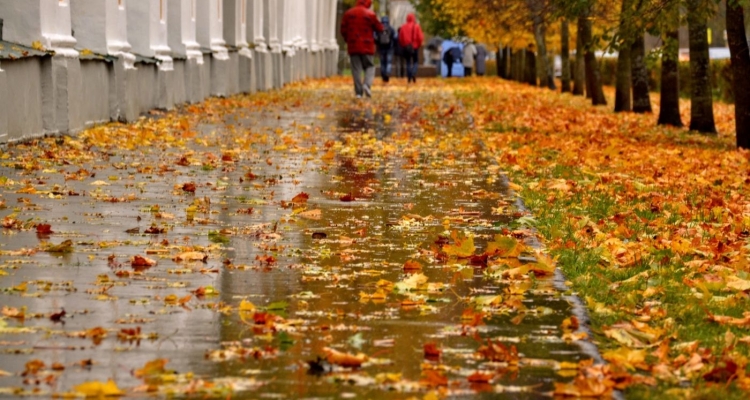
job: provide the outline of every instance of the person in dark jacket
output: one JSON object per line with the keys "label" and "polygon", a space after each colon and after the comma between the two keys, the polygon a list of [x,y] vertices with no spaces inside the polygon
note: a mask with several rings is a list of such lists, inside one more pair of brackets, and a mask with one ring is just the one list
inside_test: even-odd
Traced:
{"label": "person in dark jacket", "polygon": [[462,53],[461,49],[457,46],[449,48],[443,55],[443,60],[447,67],[447,77],[449,78],[453,76],[452,74],[453,68],[454,63],[458,61],[460,63],[462,60]]}
{"label": "person in dark jacket", "polygon": [[391,63],[397,38],[395,30],[390,25],[388,16],[384,16],[380,19],[384,29],[375,35],[376,44],[380,61],[381,71],[381,76],[384,82],[389,82],[391,71]]}
{"label": "person in dark jacket", "polygon": [[402,48],[406,62],[408,82],[416,82],[416,74],[418,66],[418,60],[419,50],[423,43],[424,39],[424,35],[420,26],[416,21],[415,14],[411,13],[407,15],[406,23],[399,29],[398,38],[399,44]]}
{"label": "person in dark jacket", "polygon": [[371,98],[371,89],[374,79],[375,67],[374,63],[375,43],[375,34],[383,31],[383,26],[374,12],[370,8],[373,0],[357,0],[356,5],[345,12],[342,18],[340,32],[347,44],[347,50],[350,57],[356,97],[366,96]]}

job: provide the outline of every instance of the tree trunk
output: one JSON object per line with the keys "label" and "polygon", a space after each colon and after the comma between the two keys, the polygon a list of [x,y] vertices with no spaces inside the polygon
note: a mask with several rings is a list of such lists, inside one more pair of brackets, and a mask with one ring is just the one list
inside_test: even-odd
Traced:
{"label": "tree trunk", "polygon": [[505,59],[506,57],[504,68],[505,66],[505,73],[508,77],[509,80],[510,78],[510,72],[514,65],[510,63],[511,59],[512,59],[513,49],[509,46],[505,48]]}
{"label": "tree trunk", "polygon": [[733,81],[733,88],[735,96],[735,110],[736,140],[737,146],[741,148],[750,149],[750,50],[748,44],[745,27],[743,7],[735,0],[728,0],[726,16],[727,38],[731,56],[731,66]]}
{"label": "tree trunk", "polygon": [[632,111],[631,94],[631,57],[630,46],[625,42],[620,45],[617,62],[616,80],[615,87],[615,99],[614,112],[625,112]]}
{"label": "tree trunk", "polygon": [[540,86],[544,86],[554,89],[554,82],[550,82],[549,75],[550,77],[546,43],[546,24],[544,20],[544,14],[545,2],[541,0],[526,0],[527,6],[532,15],[533,27],[537,53],[536,54],[536,59],[537,75]]}
{"label": "tree trunk", "polygon": [[518,50],[513,53],[513,80],[519,82],[523,82],[523,66],[525,55],[525,50]]}
{"label": "tree trunk", "polygon": [[633,101],[633,112],[640,113],[651,113],[652,109],[650,101],[650,94],[648,78],[648,72],[645,57],[645,44],[644,31],[640,28],[635,34],[633,43],[631,49],[631,73]]}
{"label": "tree trunk", "polygon": [[525,83],[535,86],[537,85],[537,67],[536,69],[537,58],[534,52],[530,50],[525,50],[525,61],[524,79]]}
{"label": "tree trunk", "polygon": [[505,78],[504,73],[503,67],[503,63],[504,49],[502,45],[499,45],[498,48],[496,55],[496,72],[498,77],[501,78]]}
{"label": "tree trunk", "polygon": [[577,24],[578,35],[577,34],[574,76],[573,89],[573,95],[585,95],[585,67],[584,56],[585,50],[580,33],[581,27],[580,18]]}
{"label": "tree trunk", "polygon": [[592,30],[592,21],[588,18],[589,12],[587,11],[579,17],[579,33],[582,37],[582,42],[585,48],[584,62],[585,60],[586,84],[587,92],[591,92],[592,105],[606,105],[607,103],[603,91],[600,71],[593,47]]}
{"label": "tree trunk", "polygon": [[664,46],[662,55],[661,76],[660,103],[660,111],[657,124],[661,125],[670,125],[678,127],[684,126],[681,120],[679,105],[679,71],[678,67],[679,45],[679,31],[676,29],[666,33],[664,40]]}
{"label": "tree trunk", "polygon": [[561,90],[563,93],[567,92],[571,92],[571,80],[570,57],[569,43],[570,39],[569,25],[568,20],[564,18],[561,24],[561,61],[562,65],[561,74],[561,83],[562,87]]}
{"label": "tree trunk", "polygon": [[615,87],[615,99],[614,112],[625,112],[632,111],[631,90],[631,42],[630,37],[632,16],[629,12],[631,8],[631,4],[632,0],[622,0],[619,28],[618,54]]}
{"label": "tree trunk", "polygon": [[713,103],[709,73],[709,58],[707,32],[707,19],[705,13],[701,8],[701,0],[687,0],[687,12],[689,40],[691,83],[691,113],[690,130],[706,133],[716,133],[713,110]]}

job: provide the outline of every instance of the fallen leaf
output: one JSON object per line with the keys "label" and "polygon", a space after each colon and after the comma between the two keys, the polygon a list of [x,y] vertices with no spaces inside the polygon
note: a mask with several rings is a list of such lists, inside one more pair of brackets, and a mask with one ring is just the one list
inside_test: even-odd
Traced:
{"label": "fallen leaf", "polygon": [[326,359],[329,363],[337,365],[348,368],[359,368],[363,363],[367,361],[368,357],[362,353],[355,355],[338,351],[334,349],[327,347],[323,349]]}

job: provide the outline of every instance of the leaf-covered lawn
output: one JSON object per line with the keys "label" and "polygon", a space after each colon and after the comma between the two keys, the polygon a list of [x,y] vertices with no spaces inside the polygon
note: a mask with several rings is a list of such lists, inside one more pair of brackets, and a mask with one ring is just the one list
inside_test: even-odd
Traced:
{"label": "leaf-covered lawn", "polygon": [[[495,80],[452,85],[474,115],[478,132],[500,165],[509,172],[526,204],[531,210],[548,247],[575,292],[587,302],[598,346],[613,368],[655,378],[657,387],[633,386],[625,393],[632,398],[696,397],[701,398],[746,398],[750,377],[746,377],[750,321],[748,313],[750,212],[747,184],[750,180],[749,153],[733,149],[733,107],[718,103],[715,108],[720,137],[706,137],[679,129],[655,127],[655,115],[613,114],[608,108],[588,106],[583,99]],[[688,121],[689,109],[684,108],[682,121]]]}

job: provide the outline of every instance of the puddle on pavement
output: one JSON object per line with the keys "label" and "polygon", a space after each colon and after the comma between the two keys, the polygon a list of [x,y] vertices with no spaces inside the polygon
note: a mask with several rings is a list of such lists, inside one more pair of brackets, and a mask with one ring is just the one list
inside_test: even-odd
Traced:
{"label": "puddle on pavement", "polygon": [[[2,188],[7,208],[0,215],[49,223],[54,231],[50,243],[73,240],[75,250],[67,254],[40,252],[27,256],[12,252],[40,247],[40,239],[34,231],[3,230],[0,261],[1,305],[26,310],[26,320],[4,319],[6,326],[29,328],[21,333],[0,333],[0,369],[13,375],[0,377],[0,387],[61,393],[84,381],[112,379],[133,398],[144,383],[133,372],[156,358],[169,360],[166,369],[204,379],[241,378],[233,382],[250,388],[232,393],[232,398],[402,398],[423,394],[424,364],[443,369],[454,395],[475,398],[496,398],[501,391],[509,398],[546,398],[556,382],[571,381],[558,373],[559,361],[577,362],[589,358],[578,344],[562,341],[561,322],[571,315],[571,307],[555,287],[554,277],[534,278],[516,306],[527,309],[522,319],[518,310],[502,306],[475,325],[465,313],[473,296],[510,296],[508,280],[487,278],[485,269],[457,259],[436,260],[433,252],[450,230],[472,232],[478,250],[503,231],[520,229],[508,190],[498,170],[479,158],[450,158],[451,150],[405,154],[383,149],[399,136],[418,137],[427,122],[446,132],[464,128],[469,123],[457,116],[448,121],[415,112],[414,104],[436,100],[416,98],[412,103],[392,103],[384,113],[365,103],[332,106],[322,111],[273,106],[262,111],[242,110],[225,119],[226,124],[205,124],[200,128],[205,147],[195,145],[193,153],[167,145],[126,152],[111,152],[80,166],[57,165],[58,172],[0,168],[0,176],[64,192],[57,200],[54,194],[25,194]],[[378,291],[378,281],[401,282],[410,277],[402,269],[408,260],[418,260],[433,289],[409,294],[390,293],[383,299],[361,297]],[[371,357],[361,368],[350,370],[314,362],[321,370],[314,374],[308,363],[322,356],[326,347]],[[480,359],[475,354],[488,338],[519,349],[519,367]],[[185,245],[213,246],[206,261],[176,262],[171,258]],[[158,265],[133,274],[129,259],[154,248]],[[26,363],[35,359],[65,367],[62,371],[22,376]],[[321,219],[308,219],[295,212],[299,205],[286,205],[301,192],[309,194],[307,210],[320,210]],[[164,303],[170,294],[182,299],[200,287],[214,289],[218,295],[193,296],[182,306]],[[441,363],[424,359],[424,345],[432,342],[442,349]],[[470,384],[467,377],[480,370],[496,375],[491,384]],[[264,306],[279,317],[274,325],[257,323]],[[63,177],[82,168],[95,175],[79,182]],[[237,311],[243,300],[258,307],[258,314]],[[65,309],[64,324],[51,322],[49,315]],[[107,335],[99,340],[87,330],[103,327]],[[195,195],[180,190],[185,182],[196,183]],[[511,213],[492,214],[499,204],[505,204]],[[167,229],[163,234],[143,234],[151,227]],[[130,335],[121,330],[139,328],[140,334]],[[91,186],[98,179],[110,185]],[[356,200],[341,201],[347,194]]]}

